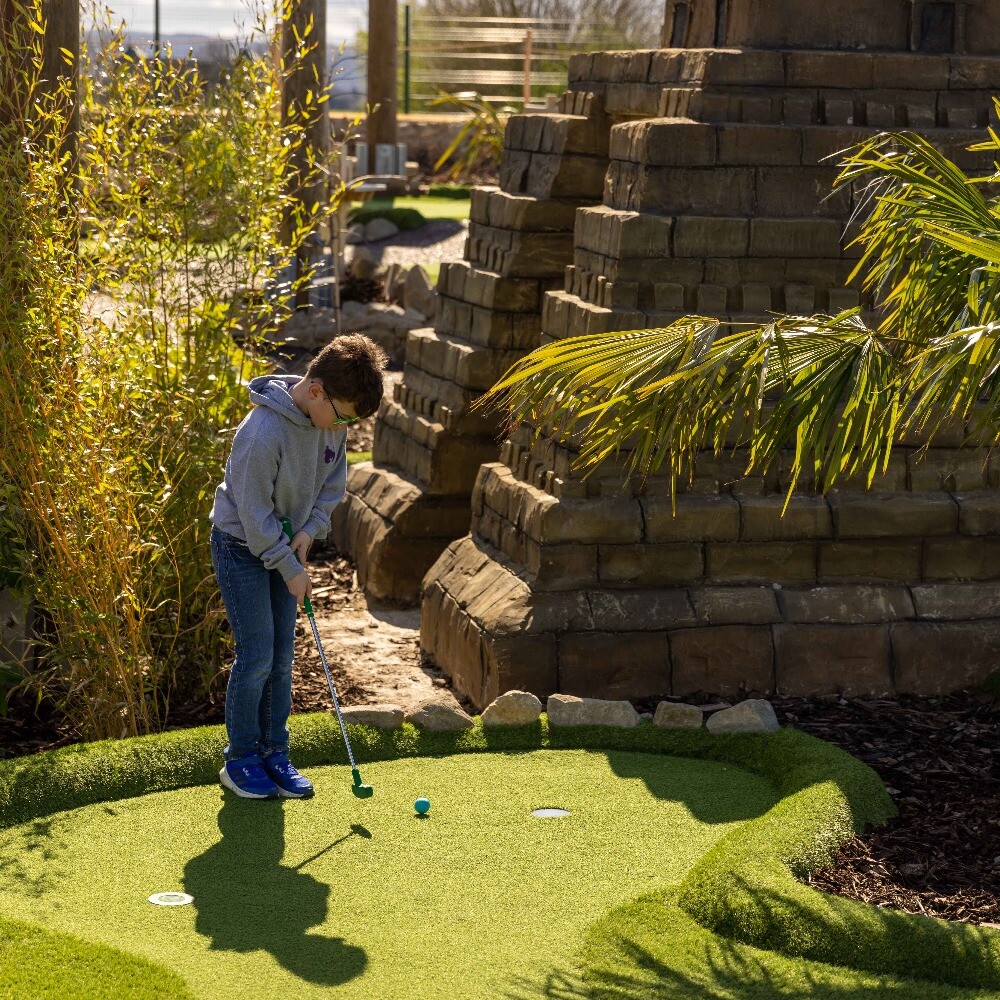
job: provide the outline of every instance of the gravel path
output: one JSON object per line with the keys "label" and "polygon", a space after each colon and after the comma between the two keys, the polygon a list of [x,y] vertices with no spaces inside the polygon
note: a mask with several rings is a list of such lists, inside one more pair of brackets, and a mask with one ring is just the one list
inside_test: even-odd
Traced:
{"label": "gravel path", "polygon": [[407,232],[400,232],[393,236],[379,241],[348,246],[344,254],[349,265],[358,246],[364,246],[373,257],[380,268],[395,263],[408,267],[418,264],[426,266],[431,263],[462,260],[469,223],[455,220],[441,219],[431,221],[417,229]]}

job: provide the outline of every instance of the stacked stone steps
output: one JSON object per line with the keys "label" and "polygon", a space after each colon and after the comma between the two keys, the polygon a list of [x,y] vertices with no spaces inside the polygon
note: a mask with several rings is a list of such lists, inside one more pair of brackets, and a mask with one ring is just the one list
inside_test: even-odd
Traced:
{"label": "stacked stone steps", "polygon": [[[838,167],[825,164],[839,152],[871,135],[871,130],[809,126],[794,128],[773,125],[717,124],[661,117],[612,127],[603,204],[576,211],[573,262],[565,271],[563,289],[548,294],[543,310],[543,342],[568,336],[665,325],[685,314],[711,315],[732,322],[756,322],[777,311],[806,316],[818,311],[833,314],[858,306],[870,312],[870,297],[847,285],[861,252],[848,222],[863,195],[848,188],[831,193]],[[948,139],[969,145],[976,133],[966,132]],[[981,153],[978,167],[989,169]]]}
{"label": "stacked stone steps", "polygon": [[995,58],[971,55],[936,56],[920,53],[788,51],[749,51],[734,49],[668,49],[623,53],[583,53],[570,58],[569,87],[601,95],[610,114],[649,117],[678,116],[709,122],[736,122],[805,125],[813,124],[866,126],[875,129],[919,128],[966,129],[985,126],[994,112],[990,92],[1000,91],[1000,76]]}
{"label": "stacked stone steps", "polygon": [[452,544],[435,565],[424,594],[421,643],[438,664],[447,663],[455,686],[481,706],[501,691],[527,687],[542,696],[559,691],[568,694],[636,699],[660,695],[686,697],[695,694],[808,696],[838,691],[847,696],[882,697],[901,692],[937,695],[983,681],[1000,653],[1000,624],[995,617],[998,583],[867,584],[796,586],[696,584],[628,590],[580,589],[558,592],[537,592],[489,544],[471,536]]}
{"label": "stacked stone steps", "polygon": [[571,260],[574,213],[578,206],[601,200],[611,124],[600,99],[578,91],[564,95],[559,113],[511,116],[505,135],[504,167],[498,187],[479,188],[472,192],[470,225],[463,261],[442,265],[438,283],[438,313],[434,328],[409,332],[403,378],[381,410],[376,426],[372,462],[349,471],[347,499],[334,517],[333,542],[357,559],[359,582],[371,595],[415,602],[422,576],[447,544],[468,529],[470,495],[480,464],[497,459],[500,418],[473,409],[474,402],[513,362],[540,343],[542,302],[546,292],[562,286],[564,266]]}
{"label": "stacked stone steps", "polygon": [[[796,493],[782,519],[784,494],[740,491],[718,481],[719,493],[650,494],[557,498],[498,463],[483,466],[473,494],[473,533],[443,554],[426,579],[422,642],[472,700],[530,681],[534,690],[637,698],[658,694],[689,695],[696,691],[813,694],[836,688],[850,694],[883,695],[899,690],[939,693],[981,678],[992,669],[1000,644],[995,598],[1000,595],[1000,496],[995,489],[1000,470],[980,453],[978,470],[966,452],[939,447],[925,458],[943,490],[930,488],[931,472],[908,451],[904,460],[922,472],[917,491],[836,492],[825,498]],[[537,472],[526,447],[515,464],[530,476]],[[454,631],[450,656],[435,643],[444,630]]]}

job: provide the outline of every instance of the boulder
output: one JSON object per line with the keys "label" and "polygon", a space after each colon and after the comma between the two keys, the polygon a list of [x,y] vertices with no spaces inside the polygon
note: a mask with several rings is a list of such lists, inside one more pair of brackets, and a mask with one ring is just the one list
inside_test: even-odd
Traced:
{"label": "boulder", "polygon": [[366,281],[374,279],[377,268],[376,262],[372,253],[364,247],[356,247],[350,265],[350,273],[356,280]]}
{"label": "boulder", "polygon": [[364,236],[366,241],[373,242],[385,239],[398,234],[399,230],[397,226],[389,220],[384,218],[375,218],[368,222],[364,227]]}
{"label": "boulder", "polygon": [[406,714],[405,719],[420,728],[432,731],[457,731],[472,728],[474,724],[470,716],[458,706],[450,702],[438,701],[432,699],[422,704],[419,708]]}
{"label": "boulder", "polygon": [[661,701],[657,706],[653,719],[653,724],[659,727],[677,729],[700,729],[703,724],[703,712],[699,707],[687,704]]}
{"label": "boulder", "polygon": [[354,706],[342,708],[342,713],[345,723],[371,726],[384,729],[394,729],[402,726],[404,719],[404,710],[400,706],[388,704],[376,704],[363,706]]}
{"label": "boulder", "polygon": [[364,242],[364,226],[360,224],[356,223],[347,227],[344,231],[343,235],[344,245],[356,245]]}
{"label": "boulder", "polygon": [[528,692],[520,691],[509,691],[499,697],[482,712],[482,721],[484,726],[515,726],[528,725],[538,721],[543,705],[536,696]]}
{"label": "boulder", "polygon": [[710,716],[707,722],[707,729],[713,734],[732,733],[772,732],[778,730],[780,726],[772,706],[766,699],[748,699],[732,707],[721,710]]}
{"label": "boulder", "polygon": [[640,721],[640,716],[629,701],[611,701],[555,694],[548,697],[546,709],[549,723],[554,726],[581,726],[602,725],[629,728],[635,727]]}
{"label": "boulder", "polygon": [[406,308],[415,310],[427,317],[434,316],[436,297],[436,292],[427,273],[421,265],[415,265],[409,269],[406,275],[403,294],[403,303]]}

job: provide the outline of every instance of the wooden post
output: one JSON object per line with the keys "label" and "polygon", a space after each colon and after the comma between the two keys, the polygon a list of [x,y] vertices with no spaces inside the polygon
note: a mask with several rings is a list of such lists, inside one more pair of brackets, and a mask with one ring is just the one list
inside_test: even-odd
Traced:
{"label": "wooden post", "polygon": [[370,171],[376,161],[376,143],[397,143],[397,111],[398,23],[397,0],[369,0],[369,20],[367,73],[368,103],[379,107],[368,115],[366,136],[368,144]]}
{"label": "wooden post", "polygon": [[528,28],[526,32],[524,44],[524,71],[523,98],[525,106],[529,105],[531,101],[531,71],[532,49],[532,29]]}
{"label": "wooden post", "polygon": [[42,88],[53,94],[62,86],[68,84],[67,97],[73,102],[63,146],[64,152],[69,154],[69,173],[74,172],[77,160],[79,128],[78,86],[80,51],[80,0],[43,0],[43,11],[45,27],[42,74]]}
{"label": "wooden post", "polygon": [[[324,99],[327,92],[326,14],[325,0],[288,0],[284,8],[281,30],[282,84],[282,123],[294,122],[304,128],[304,141],[295,152],[287,181],[289,189],[299,204],[310,206],[325,201],[327,193],[327,176],[309,165],[310,156],[324,165],[329,164],[330,140],[328,108]],[[308,267],[311,240],[296,249],[297,277]],[[308,308],[309,292],[308,286],[299,286],[295,304],[297,309]],[[283,239],[287,242],[292,236],[293,222],[290,212],[284,220]],[[312,101],[306,100],[311,92]]]}

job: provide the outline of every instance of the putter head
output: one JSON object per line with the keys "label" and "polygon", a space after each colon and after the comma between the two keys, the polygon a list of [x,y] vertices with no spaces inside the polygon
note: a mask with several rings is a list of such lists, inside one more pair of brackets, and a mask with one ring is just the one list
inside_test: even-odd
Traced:
{"label": "putter head", "polygon": [[373,788],[369,785],[363,784],[359,771],[356,767],[352,769],[352,776],[353,780],[352,791],[355,796],[359,798],[370,798],[373,794]]}

